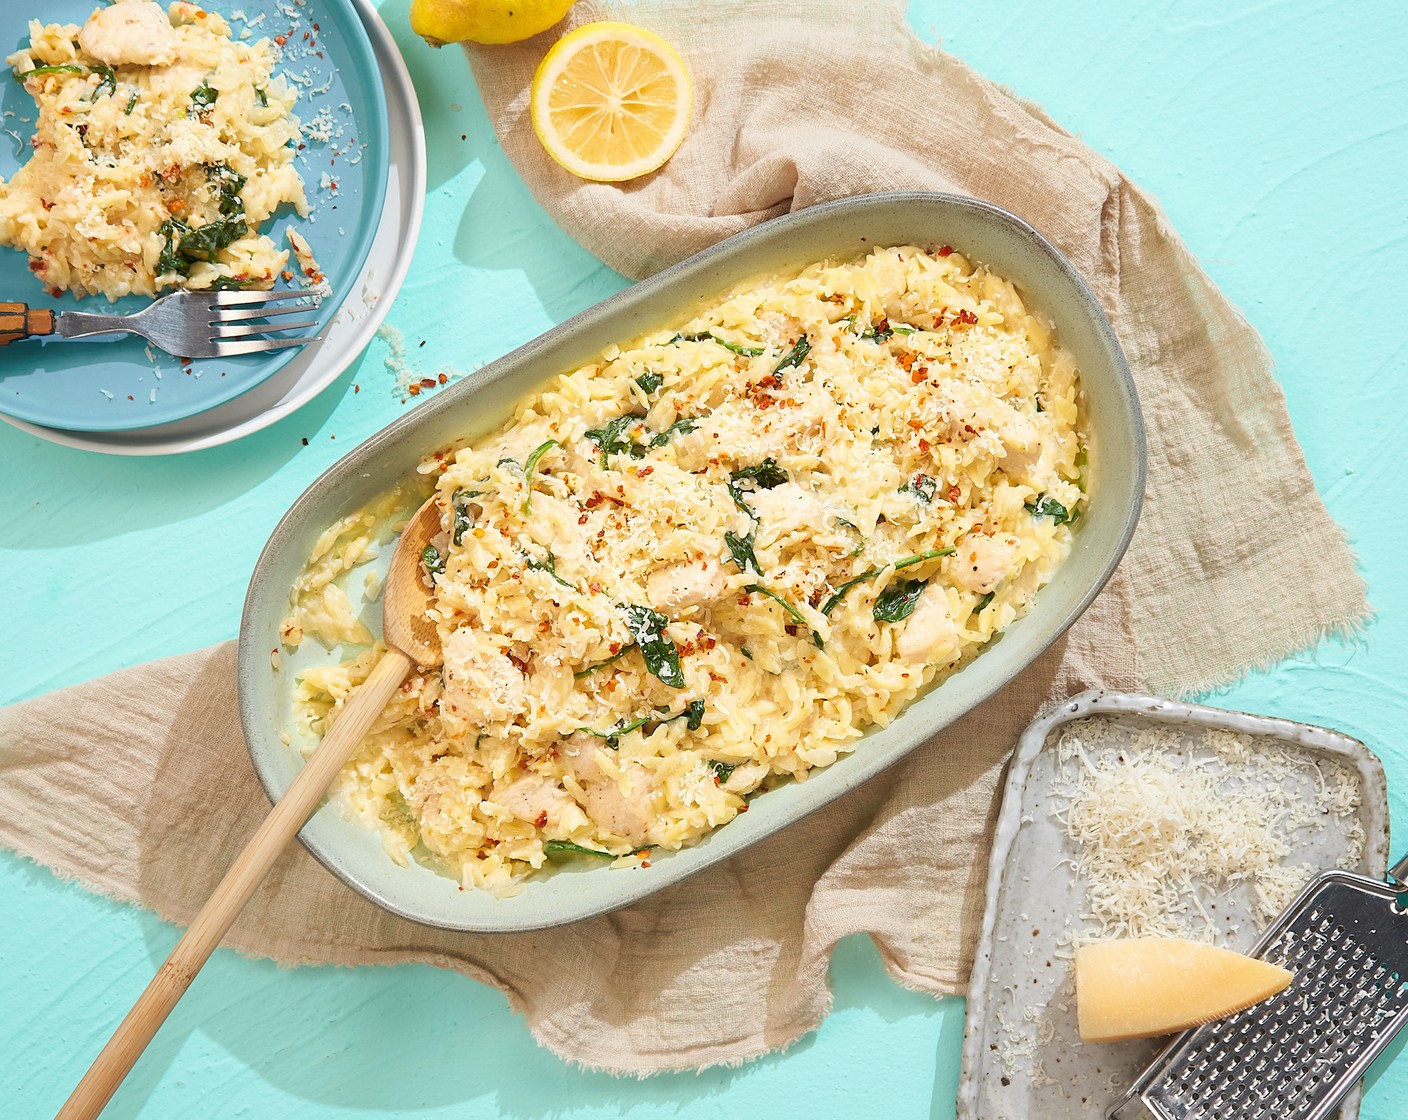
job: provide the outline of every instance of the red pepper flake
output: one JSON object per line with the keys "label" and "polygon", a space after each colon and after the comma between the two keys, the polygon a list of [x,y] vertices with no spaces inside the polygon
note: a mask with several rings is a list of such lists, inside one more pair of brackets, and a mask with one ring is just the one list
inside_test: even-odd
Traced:
{"label": "red pepper flake", "polygon": [[915,356],[913,353],[903,352],[896,356],[897,363],[907,372],[909,373],[915,361]]}
{"label": "red pepper flake", "polygon": [[287,44],[287,36],[281,34],[274,36],[274,42],[281,47]]}
{"label": "red pepper flake", "polygon": [[548,815],[546,811],[542,811],[535,821],[535,827],[541,829],[547,826],[548,819]]}
{"label": "red pepper flake", "polygon": [[188,357],[184,357],[180,359],[181,365],[186,366],[190,366],[192,363],[192,359]]}
{"label": "red pepper flake", "polygon": [[360,393],[360,385],[354,382],[354,394]]}
{"label": "red pepper flake", "polygon": [[582,513],[579,517],[578,522],[579,525],[583,525],[587,523],[589,519],[588,515],[586,513]]}
{"label": "red pepper flake", "polygon": [[908,426],[915,430],[920,430],[923,426],[923,422],[916,419],[912,419],[908,421]]}
{"label": "red pepper flake", "polygon": [[961,495],[960,488],[955,484],[949,486],[947,493],[949,501],[955,504],[959,502]]}
{"label": "red pepper flake", "polygon": [[447,383],[449,379],[447,373],[442,372],[437,375],[437,380],[439,384],[443,385]]}
{"label": "red pepper flake", "polygon": [[417,396],[421,391],[421,386],[417,383],[412,383],[406,388],[411,396]]}
{"label": "red pepper flake", "polygon": [[912,383],[916,385],[920,384],[927,380],[927,376],[928,372],[926,367],[920,367],[912,371],[911,376]]}
{"label": "red pepper flake", "polygon": [[978,318],[973,312],[966,310],[961,310],[954,318],[955,324],[974,325],[978,322]]}
{"label": "red pepper flake", "polygon": [[927,454],[930,449],[929,441],[921,438],[918,442],[919,451],[923,454]]}
{"label": "red pepper flake", "polygon": [[435,379],[430,377],[426,377],[421,379],[419,383],[421,387],[427,389],[435,387],[437,383]]}
{"label": "red pepper flake", "polygon": [[653,466],[643,466],[637,472],[637,477],[643,478],[648,476],[653,473]]}
{"label": "red pepper flake", "polygon": [[938,253],[939,257],[949,257],[954,251],[952,247],[946,244],[939,248]]}

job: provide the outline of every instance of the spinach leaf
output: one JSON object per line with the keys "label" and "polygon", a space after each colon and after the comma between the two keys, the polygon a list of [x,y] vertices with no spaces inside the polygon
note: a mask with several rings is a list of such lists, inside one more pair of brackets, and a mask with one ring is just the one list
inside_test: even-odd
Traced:
{"label": "spinach leaf", "polygon": [[237,217],[227,218],[193,229],[181,237],[178,252],[188,260],[213,261],[220,250],[225,249],[249,231],[242,213]]}
{"label": "spinach leaf", "polygon": [[526,496],[522,507],[524,514],[530,511],[532,492],[532,477],[539,461],[547,452],[553,448],[562,446],[556,439],[549,439],[540,445],[531,452],[524,465],[523,471],[525,479]]}
{"label": "spinach leaf", "polygon": [[[754,466],[739,469],[732,472],[727,487],[737,507],[743,512],[756,519],[756,516],[744,499],[746,494],[756,489],[771,489],[788,481],[788,475],[771,456]],[[752,487],[744,487],[744,482],[752,482]]]}
{"label": "spinach leaf", "polygon": [[125,115],[130,115],[138,102],[139,94],[138,90],[133,90],[129,98],[125,111]]}
{"label": "spinach leaf", "polygon": [[660,721],[659,713],[651,713],[632,719],[623,718],[605,730],[599,730],[583,726],[578,728],[578,732],[585,733],[604,740],[609,749],[615,750],[619,749],[619,741],[621,737],[650,723]]}
{"label": "spinach leaf", "polygon": [[210,110],[218,100],[219,91],[209,83],[208,79],[191,93],[190,98],[191,106],[188,115],[197,116]]}
{"label": "spinach leaf", "polygon": [[578,731],[605,740],[609,749],[618,750],[620,738],[629,733],[652,724],[656,727],[685,718],[687,730],[695,731],[701,728],[706,704],[702,699],[693,701],[678,713],[668,713],[668,709],[661,709],[630,719],[624,717],[605,731],[579,726]]}
{"label": "spinach leaf", "polygon": [[799,367],[801,363],[811,348],[811,344],[807,335],[803,333],[790,350],[785,354],[774,368],[772,372],[774,377],[787,368]]}
{"label": "spinach leaf", "polygon": [[525,565],[529,570],[544,571],[561,586],[575,591],[579,590],[575,585],[558,575],[555,568],[555,557],[550,550],[544,560],[529,559]]}
{"label": "spinach leaf", "polygon": [[610,859],[619,858],[616,854],[585,847],[572,842],[558,839],[545,841],[543,848],[547,856],[570,855],[584,855]]}
{"label": "spinach leaf", "polygon": [[714,772],[717,784],[721,785],[727,781],[732,774],[738,767],[741,763],[727,763],[717,760],[711,760],[708,764]]}
{"label": "spinach leaf", "polygon": [[468,491],[462,488],[454,491],[451,501],[452,515],[452,542],[456,547],[461,544],[464,533],[473,527],[473,519],[470,514],[468,507],[471,500],[481,495],[482,491]]}
{"label": "spinach leaf", "polygon": [[444,573],[447,558],[442,556],[439,550],[432,544],[427,544],[423,550],[421,556],[422,563],[428,573],[434,575]]}
{"label": "spinach leaf", "polygon": [[926,581],[918,580],[898,580],[878,596],[873,611],[873,617],[878,622],[899,622],[913,613],[926,586]]}
{"label": "spinach leaf", "polygon": [[574,672],[574,679],[582,679],[594,673],[598,670],[611,665],[623,658],[634,646],[628,644],[612,657]]}
{"label": "spinach leaf", "polygon": [[821,637],[814,631],[804,615],[792,604],[776,591],[759,584],[750,584],[745,587],[745,591],[760,593],[772,599],[780,605],[788,615],[811,632],[813,644],[819,649],[824,648],[824,643]]}
{"label": "spinach leaf", "polygon": [[656,372],[649,372],[634,380],[647,396],[651,395],[662,388],[664,376]]}
{"label": "spinach leaf", "polygon": [[730,531],[725,531],[724,538],[732,560],[743,571],[751,570],[761,576],[761,571],[753,549],[756,533],[756,528],[744,538]]}
{"label": "spinach leaf", "polygon": [[89,72],[86,68],[80,65],[69,64],[40,66],[27,71],[13,71],[14,80],[21,82],[30,77],[40,77],[64,74],[83,75]]}
{"label": "spinach leaf", "polygon": [[671,344],[681,341],[712,341],[732,352],[747,357],[757,357],[765,353],[764,348],[758,347],[750,347],[728,341],[710,332],[698,332],[689,334],[678,333],[666,344]]}
{"label": "spinach leaf", "polygon": [[918,473],[899,489],[901,493],[907,492],[913,494],[917,500],[926,505],[931,504],[937,492],[938,482],[926,474]]}
{"label": "spinach leaf", "polygon": [[878,324],[872,326],[860,334],[860,339],[874,341],[878,343],[888,340],[895,332],[886,319],[882,319]]}
{"label": "spinach leaf", "polygon": [[220,213],[227,217],[245,217],[245,210],[243,200],[240,193],[247,182],[247,177],[236,172],[225,163],[206,165],[207,180],[217,192]]}
{"label": "spinach leaf", "polygon": [[823,604],[819,610],[828,617],[851,588],[878,575],[888,567],[893,567],[896,571],[930,560],[951,554],[956,550],[952,546],[943,549],[931,550],[904,558],[891,565],[883,565],[874,567],[843,583]]}
{"label": "spinach leaf", "polygon": [[1060,525],[1075,519],[1065,506],[1047,494],[1042,494],[1034,501],[1026,502],[1025,507],[1033,517],[1051,517],[1055,525]]}
{"label": "spinach leaf", "polygon": [[632,441],[628,434],[639,421],[639,417],[628,414],[616,418],[599,429],[588,430],[584,435],[597,444],[601,451],[603,468],[607,467],[608,455],[624,453],[638,459],[644,455],[644,450]]}
{"label": "spinach leaf", "polygon": [[158,259],[156,271],[158,275],[174,272],[184,276],[189,274],[192,264],[180,256],[179,249],[181,238],[190,232],[189,226],[175,218],[169,218],[160,226],[158,231],[165,239],[165,245]]}
{"label": "spinach leaf", "polygon": [[664,446],[677,434],[687,434],[694,431],[698,427],[697,418],[682,418],[663,431],[654,435],[649,441],[648,446],[652,448]]}
{"label": "spinach leaf", "polygon": [[256,87],[254,93],[257,103],[262,107],[268,107],[268,99],[265,87]]}
{"label": "spinach leaf", "polygon": [[973,615],[978,615],[990,604],[994,597],[995,592],[988,592],[978,600],[973,609]]}
{"label": "spinach leaf", "polygon": [[628,627],[643,656],[647,669],[663,683],[673,688],[684,688],[685,682],[677,649],[665,631],[668,621],[666,617],[645,606],[626,604],[621,607]]}

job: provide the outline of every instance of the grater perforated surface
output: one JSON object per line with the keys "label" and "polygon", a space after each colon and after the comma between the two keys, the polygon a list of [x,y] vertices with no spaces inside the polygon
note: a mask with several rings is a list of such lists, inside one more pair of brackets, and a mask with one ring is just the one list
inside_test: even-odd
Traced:
{"label": "grater perforated surface", "polygon": [[1292,984],[1279,995],[1237,1015],[1197,1028],[1176,1040],[1154,1063],[1134,1089],[1160,1120],[1319,1120],[1328,1114],[1408,1019],[1408,918],[1394,889],[1382,882],[1338,871],[1319,876],[1263,938],[1253,954],[1282,965],[1294,973]]}

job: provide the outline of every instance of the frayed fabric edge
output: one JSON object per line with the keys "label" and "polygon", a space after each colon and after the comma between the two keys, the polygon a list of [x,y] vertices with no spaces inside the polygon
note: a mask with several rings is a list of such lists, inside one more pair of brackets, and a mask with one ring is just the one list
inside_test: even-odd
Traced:
{"label": "frayed fabric edge", "polygon": [[1372,606],[1363,611],[1347,615],[1313,627],[1289,640],[1282,649],[1269,651],[1248,663],[1182,684],[1151,679],[1147,686],[1152,693],[1183,701],[1195,700],[1234,687],[1252,674],[1268,672],[1286,660],[1312,652],[1328,639],[1359,643],[1367,640],[1369,628],[1376,616]]}
{"label": "frayed fabric edge", "polygon": [[714,1069],[735,1069],[775,1054],[782,1055],[809,1035],[819,1030],[834,1008],[834,995],[828,986],[824,986],[824,1002],[815,1015],[807,1020],[781,1028],[786,1036],[780,1040],[763,1038],[756,1035],[741,1043],[742,1052],[724,1055],[719,1053],[721,1046],[711,1047],[708,1055],[695,1055],[687,1060],[676,1062],[668,1060],[657,1066],[619,1066],[566,1052],[549,1039],[547,1032],[529,1023],[528,1028],[534,1040],[545,1049],[569,1065],[587,1072],[604,1074],[623,1079],[630,1078],[643,1081],[657,1075],[687,1073],[701,1074]]}

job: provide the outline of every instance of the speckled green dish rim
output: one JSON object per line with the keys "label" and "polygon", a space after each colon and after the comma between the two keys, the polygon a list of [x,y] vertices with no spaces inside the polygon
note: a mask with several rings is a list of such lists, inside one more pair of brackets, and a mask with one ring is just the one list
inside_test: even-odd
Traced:
{"label": "speckled green dish rim", "polygon": [[730,238],[596,305],[437,394],[353,450],[312,484],[279,523],[255,566],[242,618],[238,670],[241,717],[254,768],[271,800],[282,794],[303,764],[299,753],[284,743],[294,672],[270,664],[289,605],[289,590],[324,528],[412,477],[421,458],[454,442],[482,437],[510,418],[514,405],[559,374],[589,362],[605,347],[684,320],[738,284],[771,273],[793,271],[824,258],[845,259],[888,245],[952,246],[1016,283],[1029,303],[1050,316],[1081,370],[1088,434],[1088,512],[1077,522],[1072,553],[1037,597],[1033,608],[978,656],[916,700],[889,727],[868,732],[850,753],[802,783],[789,783],[752,801],[750,811],[680,852],[656,852],[649,868],[564,868],[530,878],[511,898],[460,888],[456,880],[418,864],[400,867],[385,854],[378,836],[325,802],[299,836],[322,865],[366,897],[398,915],[432,926],[474,932],[522,932],[576,921],[631,904],[747,848],[830,803],[897,762],[1006,685],[1070,627],[1111,577],[1135,529],[1144,493],[1146,447],[1137,396],[1122,351],[1099,304],[1077,272],[1038,231],[1003,209],[964,197],[918,192],[870,195],[837,201],[775,219]]}

